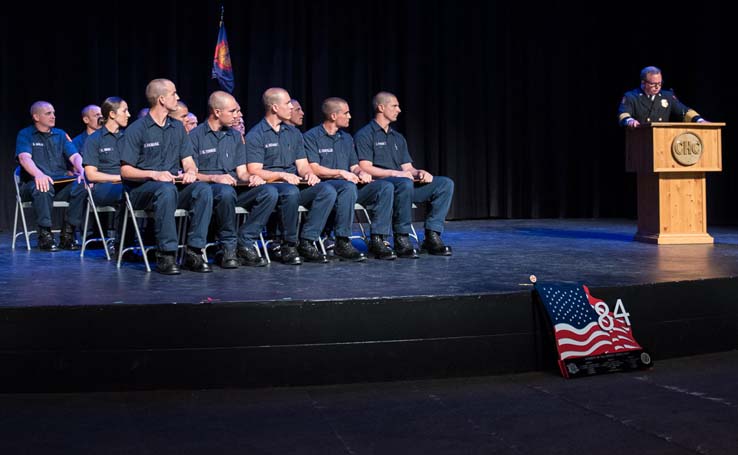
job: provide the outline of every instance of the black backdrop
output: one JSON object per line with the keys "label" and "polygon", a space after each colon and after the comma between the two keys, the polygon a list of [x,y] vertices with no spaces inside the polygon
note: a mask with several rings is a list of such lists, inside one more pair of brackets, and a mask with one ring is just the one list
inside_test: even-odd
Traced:
{"label": "black backdrop", "polygon": [[[635,177],[624,171],[623,134],[616,121],[616,107],[624,91],[637,87],[639,70],[648,64],[662,67],[666,88],[673,88],[683,101],[711,120],[728,122],[723,134],[723,172],[708,177],[709,224],[735,224],[738,220],[732,201],[738,190],[731,177],[738,172],[738,162],[733,156],[736,92],[732,88],[732,72],[722,70],[724,58],[731,58],[735,31],[726,7],[717,2],[687,10],[673,6],[665,12],[650,4],[643,10],[619,1],[617,6],[597,5],[597,12],[562,2],[549,2],[544,6],[512,2],[420,1],[333,2],[329,1],[224,1],[225,20],[236,82],[234,94],[245,109],[248,128],[261,118],[260,94],[269,86],[282,86],[303,103],[307,128],[319,122],[320,101],[331,95],[348,99],[353,113],[352,133],[371,118],[370,96],[381,89],[397,93],[403,110],[396,127],[407,136],[417,166],[456,179],[456,192],[449,218],[635,217]],[[205,119],[207,95],[217,86],[210,76],[221,2],[204,0],[191,9],[169,0],[143,2],[138,0],[102,2],[97,7],[68,5],[41,8],[28,3],[23,13],[2,15],[0,22],[0,163],[0,228],[12,225],[13,194],[11,177],[16,131],[30,123],[28,109],[33,100],[50,100],[57,110],[57,126],[74,136],[83,129],[78,113],[83,106],[117,94],[128,101],[133,114],[145,104],[144,87],[152,77],[173,79],[182,98],[201,121]]]}

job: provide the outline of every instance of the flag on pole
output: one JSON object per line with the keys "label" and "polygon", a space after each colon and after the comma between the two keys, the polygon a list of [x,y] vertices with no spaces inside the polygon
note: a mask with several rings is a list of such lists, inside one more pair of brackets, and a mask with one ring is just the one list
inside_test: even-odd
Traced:
{"label": "flag on pole", "polygon": [[217,79],[221,88],[231,94],[234,88],[234,79],[230,55],[223,18],[224,12],[223,6],[221,8],[221,14],[218,37],[215,49],[212,73],[212,78]]}

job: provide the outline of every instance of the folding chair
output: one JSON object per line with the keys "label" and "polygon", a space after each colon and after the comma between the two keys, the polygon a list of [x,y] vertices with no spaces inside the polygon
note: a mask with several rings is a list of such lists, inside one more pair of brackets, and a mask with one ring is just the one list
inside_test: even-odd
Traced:
{"label": "folding chair", "polygon": [[[114,239],[105,237],[105,232],[102,226],[99,215],[101,213],[115,213],[118,209],[114,206],[97,206],[94,201],[91,189],[89,185],[85,182],[85,188],[88,194],[88,201],[83,230],[82,245],[80,253],[80,257],[84,257],[84,253],[88,244],[97,241],[102,241],[106,257],[108,261],[111,259],[108,249],[108,242]],[[90,213],[93,213],[95,218],[96,223],[100,237],[94,238],[87,238]]]}
{"label": "folding chair", "polygon": [[[237,219],[237,227],[240,227],[245,221],[245,219],[249,212],[244,208],[238,205],[235,207],[235,211]],[[259,241],[263,250],[263,256],[267,261],[267,263],[271,263],[271,262],[267,247],[267,243],[264,238],[262,233],[260,231],[259,236]],[[259,256],[262,257],[262,253],[257,242],[255,240],[254,245]]]}
{"label": "folding chair", "polygon": [[[137,210],[133,208],[128,192],[124,190],[124,201],[126,206],[120,236],[120,249],[118,253],[117,268],[120,268],[123,255],[127,251],[131,251],[137,248],[141,250],[147,273],[152,271],[147,257],[147,252],[153,248],[153,246],[145,247],[138,225],[137,219],[153,219],[154,215],[153,211],[145,210]],[[184,209],[176,209],[174,215],[177,219],[177,230],[179,242],[178,249],[184,248],[184,241],[187,225],[188,211]],[[131,218],[138,244],[138,247],[134,246],[128,247],[124,246],[127,224],[129,216]]]}
{"label": "folding chair", "polygon": [[[28,230],[25,214],[25,209],[32,208],[32,201],[22,201],[19,188],[20,182],[20,166],[17,166],[14,171],[13,179],[15,188],[16,198],[12,247],[14,251],[18,236],[24,235],[27,248],[27,250],[31,251],[30,240],[30,235],[37,232],[34,230]],[[69,208],[69,203],[65,201],[53,201],[53,208]],[[18,223],[19,213],[21,219],[23,231],[18,233]],[[51,231],[55,233],[61,232],[58,230]]]}
{"label": "folding chair", "polygon": [[[418,236],[411,219],[410,227],[412,232],[408,235],[413,238],[414,238],[417,244],[420,245],[420,242]],[[416,209],[418,208],[416,204],[412,202],[412,209]]]}
{"label": "folding chair", "polygon": [[[371,220],[367,208],[361,204],[355,202],[354,211],[361,213],[366,222],[369,226],[369,230],[371,231]],[[362,221],[355,217],[355,221],[358,225],[361,233],[361,235],[351,235],[350,238],[355,239],[362,239],[368,246],[369,242],[369,239],[366,232],[364,227]]]}

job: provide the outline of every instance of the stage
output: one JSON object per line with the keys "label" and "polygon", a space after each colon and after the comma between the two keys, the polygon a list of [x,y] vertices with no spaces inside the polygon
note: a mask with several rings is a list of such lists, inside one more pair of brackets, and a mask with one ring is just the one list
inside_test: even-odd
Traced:
{"label": "stage", "polygon": [[338,262],[289,266],[274,262],[264,268],[219,269],[208,275],[186,272],[174,277],[145,272],[143,263],[123,263],[120,269],[98,249],[88,250],[82,259],[77,252],[27,251],[23,243],[10,250],[10,233],[2,233],[0,264],[0,358],[5,366],[0,374],[0,383],[8,390],[100,390],[126,388],[253,386],[321,384],[505,373],[555,368],[555,355],[531,294],[530,274],[542,281],[569,281],[586,283],[594,295],[611,303],[620,298],[629,310],[636,339],[651,352],[656,363],[662,358],[738,348],[738,228],[715,227],[708,230],[715,237],[715,245],[655,245],[632,241],[636,228],[634,220],[477,220],[448,222],[444,240],[455,249],[453,257],[422,256],[417,260]]}

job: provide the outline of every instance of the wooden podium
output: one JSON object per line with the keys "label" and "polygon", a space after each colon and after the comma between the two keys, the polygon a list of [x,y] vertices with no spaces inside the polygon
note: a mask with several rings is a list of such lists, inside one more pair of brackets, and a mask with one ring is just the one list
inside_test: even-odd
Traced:
{"label": "wooden podium", "polygon": [[654,123],[649,125],[626,129],[626,171],[637,173],[638,229],[634,240],[660,244],[692,244],[713,243],[713,238],[707,233],[706,208],[706,172],[722,170],[721,155],[721,128],[725,123]]}

